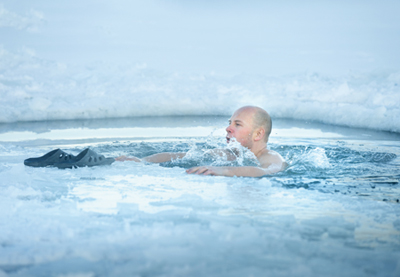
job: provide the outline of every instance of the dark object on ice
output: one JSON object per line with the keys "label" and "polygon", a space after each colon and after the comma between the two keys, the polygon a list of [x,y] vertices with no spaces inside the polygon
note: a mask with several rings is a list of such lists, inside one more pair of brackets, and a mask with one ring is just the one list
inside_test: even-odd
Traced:
{"label": "dark object on ice", "polygon": [[102,155],[100,155],[93,151],[88,148],[76,156],[71,155],[59,149],[53,150],[43,156],[36,158],[30,158],[25,160],[24,163],[25,165],[35,167],[43,167],[52,166],[64,169],[65,168],[72,168],[83,167],[88,166],[89,167],[101,165],[108,165],[114,162],[116,160],[113,158],[106,158]]}
{"label": "dark object on ice", "polygon": [[59,149],[55,149],[40,157],[34,158],[29,158],[23,161],[26,166],[39,167],[43,167],[52,166],[56,163],[65,162],[69,161],[75,158],[75,156],[69,154]]}
{"label": "dark object on ice", "polygon": [[65,161],[62,161],[58,163],[55,163],[54,166],[60,168],[60,169],[71,168],[83,167],[87,166],[89,167],[101,165],[108,165],[112,164],[115,160],[114,158],[106,158],[102,155],[100,155],[93,151],[88,148],[84,150],[73,159]]}

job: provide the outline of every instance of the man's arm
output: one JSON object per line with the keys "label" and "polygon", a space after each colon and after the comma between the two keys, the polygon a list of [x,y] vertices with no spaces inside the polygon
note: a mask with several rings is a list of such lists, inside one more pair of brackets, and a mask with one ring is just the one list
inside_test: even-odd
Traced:
{"label": "man's arm", "polygon": [[182,158],[187,154],[185,153],[174,153],[164,152],[166,153],[153,154],[155,155],[148,156],[141,159],[134,157],[121,156],[115,159],[117,161],[132,161],[139,162],[143,161],[153,163],[161,163],[170,161],[175,159]]}
{"label": "man's arm", "polygon": [[144,161],[152,163],[160,163],[167,162],[172,160],[179,159],[183,158],[186,154],[187,153],[177,153],[163,152],[165,153],[160,153],[149,156],[142,158],[142,161]]}
{"label": "man's arm", "polygon": [[197,174],[206,175],[223,176],[234,177],[232,176],[253,177],[260,177],[266,175],[273,174],[284,170],[287,165],[283,158],[275,152],[270,152],[273,154],[266,157],[262,158],[260,167],[248,166],[234,167],[232,166],[222,167],[207,166],[193,167],[185,171],[189,174]]}
{"label": "man's arm", "polygon": [[[173,152],[163,152],[165,153],[160,153],[145,157],[141,159],[132,156],[130,157],[124,156],[120,156],[114,159],[117,161],[131,161],[140,162],[142,161],[154,163],[161,163],[171,161],[171,160],[183,158],[186,154],[185,152],[171,153]],[[223,149],[213,149],[206,152],[216,156],[224,156],[229,160],[234,160],[236,157],[233,152],[234,151],[230,151]]]}
{"label": "man's arm", "polygon": [[250,177],[260,177],[262,176],[276,173],[284,169],[283,165],[279,166],[274,164],[267,168],[255,167],[251,166],[231,167],[224,167],[206,166],[194,167],[185,171],[189,174],[210,175],[217,176],[226,176],[231,177],[235,176]]}

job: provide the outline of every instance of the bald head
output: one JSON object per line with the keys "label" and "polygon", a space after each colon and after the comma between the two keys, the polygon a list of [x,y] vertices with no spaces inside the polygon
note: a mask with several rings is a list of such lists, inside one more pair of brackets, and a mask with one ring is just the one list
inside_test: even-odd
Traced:
{"label": "bald head", "polygon": [[265,133],[264,139],[266,143],[267,142],[271,132],[272,128],[272,122],[271,118],[267,112],[263,109],[259,107],[253,106],[246,106],[237,110],[235,113],[239,112],[243,112],[251,114],[253,121],[253,127],[254,129],[262,127],[264,129]]}

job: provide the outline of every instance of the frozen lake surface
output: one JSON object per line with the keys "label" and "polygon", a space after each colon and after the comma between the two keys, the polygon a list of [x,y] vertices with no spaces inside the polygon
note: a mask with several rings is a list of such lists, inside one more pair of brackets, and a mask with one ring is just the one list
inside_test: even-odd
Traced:
{"label": "frozen lake surface", "polygon": [[[227,117],[156,117],[144,118],[74,121],[17,123],[0,125],[0,276],[297,276],[400,276],[400,191],[399,187],[400,135],[395,133],[339,127],[299,121],[275,120],[269,147],[281,153],[290,165],[284,172],[264,178],[236,178],[187,175],[184,169],[195,164],[227,164],[206,155],[205,149],[224,146],[224,128]],[[160,165],[129,162],[115,163],[110,166],[61,170],[54,168],[30,168],[23,165],[24,159],[41,155],[57,147],[76,155],[87,146],[109,157],[125,154],[140,156],[166,151],[190,151],[190,158]],[[251,163],[245,159],[236,163]]]}
{"label": "frozen lake surface", "polygon": [[[400,2],[396,0],[312,1],[186,1],[132,0],[96,1],[0,0],[0,276],[327,276],[400,276],[400,171],[400,54]],[[283,155],[290,165],[284,172],[264,178],[230,178],[186,175],[185,169],[195,164],[236,165],[255,163],[242,148],[242,157],[235,163],[209,157],[207,149],[224,146],[224,127],[233,111],[244,105],[256,105],[266,109],[275,122],[269,147]],[[166,151],[190,151],[185,159],[159,165],[138,164],[133,162],[115,163],[110,166],[66,170],[24,167],[23,159],[41,156],[57,147],[76,155],[88,146],[105,156],[132,155],[141,156]],[[304,121],[284,121],[279,117]]]}

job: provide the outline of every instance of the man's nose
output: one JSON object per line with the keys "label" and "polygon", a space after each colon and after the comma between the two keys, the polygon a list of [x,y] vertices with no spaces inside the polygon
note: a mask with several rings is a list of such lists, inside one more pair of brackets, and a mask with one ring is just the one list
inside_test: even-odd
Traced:
{"label": "man's nose", "polygon": [[231,126],[228,126],[226,129],[227,134],[228,133],[231,133]]}

